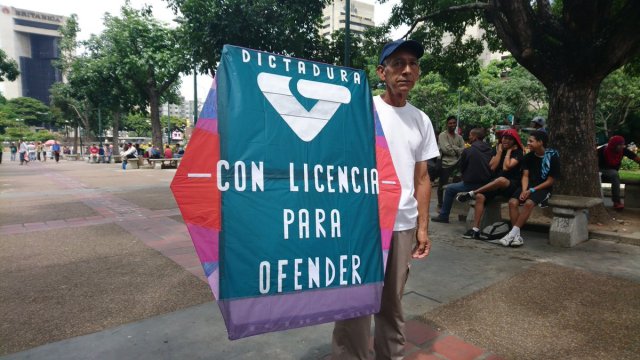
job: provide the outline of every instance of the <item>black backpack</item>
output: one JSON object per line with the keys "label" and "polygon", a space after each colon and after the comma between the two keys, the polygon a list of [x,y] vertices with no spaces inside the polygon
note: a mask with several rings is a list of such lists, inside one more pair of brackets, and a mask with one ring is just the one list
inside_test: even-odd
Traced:
{"label": "black backpack", "polygon": [[488,226],[481,230],[480,235],[480,240],[493,240],[500,239],[506,235],[510,231],[511,227],[509,222],[503,221],[499,221],[501,222],[496,222]]}

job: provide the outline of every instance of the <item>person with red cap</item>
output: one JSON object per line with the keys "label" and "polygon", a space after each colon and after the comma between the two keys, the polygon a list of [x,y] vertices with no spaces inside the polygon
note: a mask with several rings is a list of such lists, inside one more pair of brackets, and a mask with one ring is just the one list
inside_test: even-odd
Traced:
{"label": "person with red cap", "polygon": [[464,234],[462,238],[480,239],[480,223],[484,210],[485,204],[498,196],[502,196],[508,198],[514,193],[520,184],[522,173],[520,167],[520,163],[524,156],[524,148],[520,138],[516,130],[512,129],[507,129],[500,132],[501,140],[494,149],[489,165],[495,176],[494,180],[477,189],[467,192],[461,193],[455,198],[461,202],[465,202],[475,198],[475,214],[473,227]]}
{"label": "person with red cap", "polygon": [[623,157],[625,156],[639,164],[640,164],[640,157],[625,147],[625,139],[621,136],[617,135],[611,137],[607,145],[599,147],[597,151],[598,155],[598,163],[602,181],[611,183],[611,191],[614,210],[623,210],[624,206],[620,198],[620,182],[619,171]]}

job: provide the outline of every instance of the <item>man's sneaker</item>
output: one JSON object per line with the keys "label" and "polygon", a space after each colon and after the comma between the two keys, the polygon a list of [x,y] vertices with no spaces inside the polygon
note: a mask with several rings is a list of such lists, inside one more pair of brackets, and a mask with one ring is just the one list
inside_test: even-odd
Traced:
{"label": "man's sneaker", "polygon": [[515,239],[516,237],[517,236],[511,233],[509,233],[502,238],[498,240],[499,241],[497,242],[506,247],[510,246],[510,245]]}
{"label": "man's sneaker", "polygon": [[463,203],[473,199],[473,196],[468,192],[463,192],[465,193],[461,193],[456,196],[456,200]]}
{"label": "man's sneaker", "polygon": [[537,205],[541,208],[546,208],[550,205],[548,204],[551,195],[550,193]]}
{"label": "man's sneaker", "polygon": [[447,218],[443,218],[439,216],[435,216],[431,218],[431,221],[435,222],[444,223],[449,223],[449,219]]}
{"label": "man's sneaker", "polygon": [[523,238],[519,235],[517,235],[509,245],[509,246],[514,247],[519,247],[523,245],[524,243],[524,242]]}
{"label": "man's sneaker", "polygon": [[472,229],[469,229],[462,237],[466,239],[473,239],[480,240],[480,231],[476,231]]}

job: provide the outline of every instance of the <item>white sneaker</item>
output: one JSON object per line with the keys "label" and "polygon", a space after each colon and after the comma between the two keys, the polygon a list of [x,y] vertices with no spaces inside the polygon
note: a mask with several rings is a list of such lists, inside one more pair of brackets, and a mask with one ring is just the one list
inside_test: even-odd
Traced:
{"label": "white sneaker", "polygon": [[524,243],[524,242],[523,238],[519,235],[514,238],[514,239],[509,245],[509,246],[514,247],[519,247],[523,245]]}
{"label": "white sneaker", "polygon": [[511,233],[509,233],[499,240],[497,242],[506,247],[510,246],[510,245],[515,239],[516,237],[517,236]]}

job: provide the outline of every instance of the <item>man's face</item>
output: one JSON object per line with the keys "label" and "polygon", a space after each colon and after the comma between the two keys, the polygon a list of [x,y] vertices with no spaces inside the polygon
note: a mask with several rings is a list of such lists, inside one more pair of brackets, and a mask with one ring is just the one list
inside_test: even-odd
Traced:
{"label": "man's face", "polygon": [[380,79],[385,82],[388,91],[406,95],[414,86],[420,74],[419,63],[417,57],[411,52],[404,50],[398,50],[385,59],[384,64],[378,66],[377,73]]}
{"label": "man's face", "polygon": [[624,142],[623,144],[620,144],[616,146],[616,152],[620,152],[624,151],[625,146]]}
{"label": "man's face", "polygon": [[449,132],[454,132],[457,126],[457,122],[455,119],[451,119],[447,121],[447,128]]}
{"label": "man's face", "polygon": [[542,127],[541,125],[536,122],[532,122],[531,124],[534,129],[538,129]]}
{"label": "man's face", "polygon": [[535,151],[534,152],[543,148],[543,145],[542,141],[537,140],[534,136],[529,136],[527,143],[528,146],[531,151]]}
{"label": "man's face", "polygon": [[476,141],[477,138],[476,137],[474,133],[472,132],[470,132],[468,138],[468,143],[470,143],[470,144]]}

